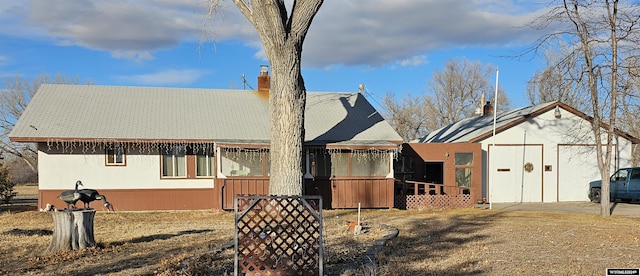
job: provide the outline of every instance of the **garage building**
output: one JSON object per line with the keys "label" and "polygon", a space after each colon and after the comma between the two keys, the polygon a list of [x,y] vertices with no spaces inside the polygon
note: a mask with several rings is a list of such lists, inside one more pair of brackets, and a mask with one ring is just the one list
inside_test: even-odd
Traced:
{"label": "garage building", "polygon": [[[465,119],[430,133],[417,141],[421,143],[481,143],[483,165],[482,196],[495,203],[588,201],[588,182],[600,178],[597,164],[594,135],[591,126],[591,117],[561,102],[551,102],[517,109],[494,115],[489,101],[481,115]],[[637,144],[640,140],[622,131],[616,131],[614,139],[611,173],[619,168],[631,166],[633,144]]]}

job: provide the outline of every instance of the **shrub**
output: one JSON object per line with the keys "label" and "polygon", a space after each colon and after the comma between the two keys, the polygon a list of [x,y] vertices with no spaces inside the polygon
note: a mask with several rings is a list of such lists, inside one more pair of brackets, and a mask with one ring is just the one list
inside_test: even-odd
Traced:
{"label": "shrub", "polygon": [[16,196],[17,194],[14,190],[15,183],[12,181],[10,176],[9,171],[5,166],[0,165],[0,200],[4,203],[8,204],[12,198]]}

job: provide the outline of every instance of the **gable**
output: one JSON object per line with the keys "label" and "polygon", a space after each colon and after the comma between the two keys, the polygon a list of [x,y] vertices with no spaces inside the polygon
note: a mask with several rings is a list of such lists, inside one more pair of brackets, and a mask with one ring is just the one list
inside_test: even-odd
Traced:
{"label": "gable", "polygon": [[[581,126],[581,131],[586,129],[590,131],[590,122],[592,118],[568,105],[560,102],[550,102],[533,106],[521,108],[509,111],[496,115],[494,127],[494,116],[479,116],[462,120],[453,124],[432,132],[418,141],[426,144],[436,142],[442,143],[463,142],[482,142],[493,136],[494,128],[496,135],[513,128],[517,126],[524,126],[528,124],[533,124],[531,131],[539,131],[544,126],[557,132],[564,132],[565,134],[577,126]],[[640,140],[622,131],[616,130],[616,134],[634,143],[639,143]],[[555,118],[555,111],[557,107],[560,114],[561,118]],[[568,121],[568,117],[583,123],[578,124]],[[547,122],[541,124],[540,120]],[[584,131],[579,133],[584,136]],[[539,117],[544,114],[545,116]]]}

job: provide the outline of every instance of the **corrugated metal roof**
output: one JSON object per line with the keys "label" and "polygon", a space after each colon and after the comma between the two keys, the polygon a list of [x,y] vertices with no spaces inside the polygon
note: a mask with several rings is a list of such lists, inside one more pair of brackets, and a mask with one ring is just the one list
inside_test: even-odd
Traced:
{"label": "corrugated metal roof", "polygon": [[[230,143],[269,143],[269,131],[268,100],[253,90],[243,90],[113,86],[46,84],[40,87],[10,134],[13,141],[82,140],[173,140],[207,140]],[[307,93],[307,110],[305,116],[306,140],[313,144],[336,143],[361,144],[401,142],[401,138],[360,93],[321,93]]]}
{"label": "corrugated metal roof", "polygon": [[[423,143],[444,143],[467,142],[476,142],[477,138],[481,137],[493,132],[494,115],[486,115],[467,118],[452,124],[431,132],[427,135],[416,142]],[[551,108],[559,103],[557,102],[549,102],[531,106],[525,107],[505,112],[500,114],[496,114],[496,129],[500,130],[513,124],[524,118],[543,110]]]}

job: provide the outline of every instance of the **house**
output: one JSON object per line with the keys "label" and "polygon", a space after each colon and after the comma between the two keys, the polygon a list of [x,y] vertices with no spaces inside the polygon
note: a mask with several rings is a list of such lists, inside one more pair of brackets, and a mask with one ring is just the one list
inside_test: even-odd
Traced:
{"label": "house", "polygon": [[[12,141],[38,144],[39,205],[42,209],[47,203],[58,205],[63,203],[57,197],[62,191],[72,189],[76,180],[81,180],[85,188],[96,189],[108,199],[117,210],[156,210],[233,209],[234,195],[264,195],[268,193],[270,160],[269,155],[270,136],[268,106],[270,78],[264,67],[258,78],[258,90],[242,90],[82,85],[46,84],[40,87],[10,134]],[[393,206],[393,170],[392,163],[402,139],[372,106],[361,93],[309,92],[306,101],[304,158],[305,166],[304,193],[308,195],[323,195],[324,206],[335,208],[355,208],[360,202],[363,208],[389,208]]]}
{"label": "house", "polygon": [[[561,102],[550,102],[522,108],[494,115],[490,103],[485,106],[483,115],[465,119],[432,132],[416,142],[423,143],[449,143],[453,144],[480,143],[482,151],[482,196],[495,203],[588,201],[588,183],[592,180],[600,178],[596,157],[595,139],[591,126],[591,117]],[[632,157],[632,145],[637,144],[640,140],[616,129],[613,150],[612,173],[617,168],[630,166]]]}

